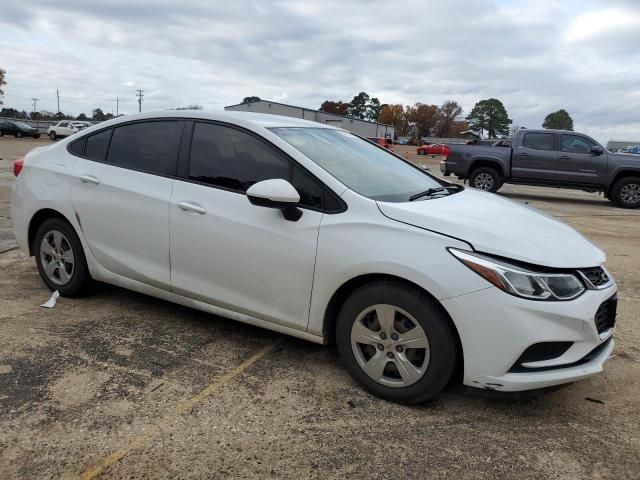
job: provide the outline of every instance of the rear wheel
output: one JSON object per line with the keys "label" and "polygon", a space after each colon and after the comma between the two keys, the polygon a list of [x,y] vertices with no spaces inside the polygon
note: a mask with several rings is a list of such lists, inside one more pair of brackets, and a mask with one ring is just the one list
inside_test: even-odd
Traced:
{"label": "rear wheel", "polygon": [[19,132],[16,132],[15,136],[18,138],[22,138],[23,137],[23,133],[21,131],[17,131]]}
{"label": "rear wheel", "polygon": [[425,151],[422,149],[421,149],[417,151],[418,155],[425,155]]}
{"label": "rear wheel", "polygon": [[491,192],[496,192],[501,187],[502,183],[501,177],[496,170],[490,167],[480,167],[472,172],[469,178],[469,184],[475,189]]}
{"label": "rear wheel", "polygon": [[3,137],[4,135],[4,131],[2,130],[0,130],[0,137]]}
{"label": "rear wheel", "polygon": [[56,132],[54,131],[50,131],[48,137],[49,135],[50,140],[55,141],[57,137]]}
{"label": "rear wheel", "polygon": [[81,243],[73,228],[65,221],[59,218],[52,218],[45,221],[39,228],[35,237],[34,251],[39,272],[44,282],[51,291],[58,290],[63,297],[74,297],[82,295],[90,285],[91,280]]}
{"label": "rear wheel", "polygon": [[353,378],[372,394],[387,400],[403,403],[420,403],[436,396],[451,379],[457,360],[457,346],[454,334],[448,320],[435,301],[419,290],[394,282],[383,281],[365,285],[352,293],[343,306],[338,318],[336,332],[336,342],[343,363]]}
{"label": "rear wheel", "polygon": [[34,139],[36,139],[40,138],[40,134],[39,133],[34,135]]}
{"label": "rear wheel", "polygon": [[623,208],[640,208],[640,177],[627,177],[621,179],[614,184],[609,195],[610,200],[616,205]]}

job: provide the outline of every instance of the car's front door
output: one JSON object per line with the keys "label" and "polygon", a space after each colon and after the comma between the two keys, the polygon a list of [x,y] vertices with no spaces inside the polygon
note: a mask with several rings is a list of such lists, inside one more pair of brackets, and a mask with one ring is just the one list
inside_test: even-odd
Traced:
{"label": "car's front door", "polygon": [[606,175],[607,167],[607,157],[606,153],[592,153],[592,147],[600,146],[594,141],[586,136],[575,134],[561,134],[561,146],[558,158],[556,173],[556,181],[562,183],[600,184]]}
{"label": "car's front door", "polygon": [[92,254],[101,266],[115,274],[166,290],[170,289],[169,232],[169,205],[177,164],[177,156],[184,122],[175,120],[163,120],[127,124],[99,132],[79,141],[78,149],[73,142],[71,148],[85,158],[77,160],[72,170],[71,187],[71,200],[81,227],[81,231]]}
{"label": "car's front door", "polygon": [[[228,126],[197,121],[193,127],[190,155],[183,180],[176,180],[172,195],[170,216],[171,230],[171,289],[176,293],[242,314],[301,329],[306,328],[312,287],[316,251],[323,198],[323,187],[281,152],[254,134]],[[309,206],[298,221],[287,221],[280,210],[251,205],[244,192],[255,182],[274,178],[290,180],[301,195],[301,206]]]}
{"label": "car's front door", "polygon": [[512,177],[517,178],[545,181],[554,181],[557,159],[557,153],[555,143],[555,133],[529,132],[531,133],[524,133],[521,144],[513,150],[512,159]]}

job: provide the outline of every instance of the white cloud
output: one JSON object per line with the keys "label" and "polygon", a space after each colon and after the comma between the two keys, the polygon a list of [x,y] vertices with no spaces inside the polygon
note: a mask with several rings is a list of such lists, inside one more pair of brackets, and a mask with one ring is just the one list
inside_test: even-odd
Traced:
{"label": "white cloud", "polygon": [[119,0],[83,2],[57,0],[55,10],[44,0],[10,3],[0,17],[1,67],[7,70],[5,105],[29,110],[32,96],[40,98],[39,108],[55,110],[55,89],[61,90],[63,110],[77,114],[99,107],[106,111],[115,110],[115,98],[120,98],[120,111],[137,112],[135,89],[145,89],[144,110],[160,109],[195,103],[217,109],[251,95],[316,108],[326,99],[348,100],[363,90],[387,103],[441,103],[451,98],[460,102],[467,113],[476,101],[490,96],[502,99],[515,123],[537,128],[547,113],[563,107],[573,115],[576,125],[605,142],[611,136],[640,137],[638,128],[640,59],[640,3],[625,0],[602,2],[594,0],[459,0],[388,2],[381,0],[256,1],[212,2],[186,0],[176,3]]}

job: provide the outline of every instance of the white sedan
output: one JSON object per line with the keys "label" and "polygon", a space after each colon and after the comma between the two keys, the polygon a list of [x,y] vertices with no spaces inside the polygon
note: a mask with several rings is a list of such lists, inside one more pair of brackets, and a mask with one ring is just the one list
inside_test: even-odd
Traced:
{"label": "white sedan", "polygon": [[349,131],[293,118],[238,112],[166,112],[121,117],[90,128],[59,143],[34,150],[13,166],[17,176],[12,195],[12,215],[17,242],[24,253],[34,256],[44,284],[64,296],[79,296],[94,279],[318,343],[335,343],[348,372],[370,392],[385,399],[408,403],[422,402],[438,394],[452,378],[460,378],[467,386],[506,391],[524,390],[570,382],[599,373],[612,350],[616,303],[616,283],[603,267],[604,253],[569,226],[514,202],[443,181]]}

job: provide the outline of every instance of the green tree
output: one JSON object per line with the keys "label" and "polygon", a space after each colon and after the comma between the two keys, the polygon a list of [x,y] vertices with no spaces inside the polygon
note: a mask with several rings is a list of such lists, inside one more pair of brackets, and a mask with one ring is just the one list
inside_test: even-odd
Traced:
{"label": "green tree", "polygon": [[100,108],[97,108],[93,110],[92,115],[92,119],[99,122],[103,121],[107,118],[106,117],[104,113]]}
{"label": "green tree", "polygon": [[542,125],[543,128],[547,129],[551,129],[566,130],[573,131],[573,119],[566,110],[562,109],[551,113],[546,116]]}
{"label": "green tree", "polygon": [[242,102],[243,104],[248,103],[252,103],[261,101],[261,98],[257,96],[247,96],[249,97],[245,97]]}
{"label": "green tree", "polygon": [[4,85],[6,85],[5,76],[6,72],[4,69],[0,68],[0,105],[4,104],[3,103],[2,99],[4,95],[3,86]]}
{"label": "green tree", "polygon": [[469,123],[471,129],[483,132],[487,130],[488,138],[497,138],[499,135],[504,136],[508,136],[509,132],[509,125],[513,122],[508,116],[507,111],[503,104],[500,100],[493,98],[478,101],[466,118]]}
{"label": "green tree", "polygon": [[59,120],[63,120],[67,117],[61,112],[57,112],[54,116],[53,118],[56,120],[61,121]]}
{"label": "green tree", "polygon": [[82,121],[87,121],[88,119],[88,118],[84,113],[80,113],[76,118],[77,120]]}
{"label": "green tree", "polygon": [[319,110],[323,112],[346,116],[348,113],[350,105],[349,103],[345,103],[341,101],[335,101],[327,100],[322,103]]}

